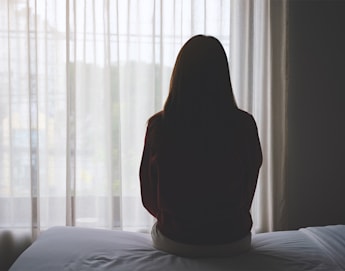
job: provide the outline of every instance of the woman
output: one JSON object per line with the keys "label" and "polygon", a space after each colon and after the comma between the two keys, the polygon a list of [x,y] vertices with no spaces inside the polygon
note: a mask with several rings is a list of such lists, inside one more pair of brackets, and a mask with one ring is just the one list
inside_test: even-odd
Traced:
{"label": "woman", "polygon": [[250,248],[252,220],[250,210],[262,161],[262,154],[256,124],[252,116],[237,107],[232,90],[226,54],[220,42],[214,37],[200,35],[190,38],[179,52],[171,78],[169,94],[162,111],[149,118],[140,170],[140,177],[142,200],[144,207],[158,220],[152,230],[153,245],[158,249],[177,255],[190,257],[225,256],[243,252]]}

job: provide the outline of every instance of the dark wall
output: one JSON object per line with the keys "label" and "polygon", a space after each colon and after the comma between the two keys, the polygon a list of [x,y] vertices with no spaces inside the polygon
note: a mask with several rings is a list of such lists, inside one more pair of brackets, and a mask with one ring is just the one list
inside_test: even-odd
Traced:
{"label": "dark wall", "polygon": [[289,28],[289,58],[288,117],[288,150],[286,179],[288,227],[294,229],[306,226],[312,226],[345,223],[345,1],[289,0]]}

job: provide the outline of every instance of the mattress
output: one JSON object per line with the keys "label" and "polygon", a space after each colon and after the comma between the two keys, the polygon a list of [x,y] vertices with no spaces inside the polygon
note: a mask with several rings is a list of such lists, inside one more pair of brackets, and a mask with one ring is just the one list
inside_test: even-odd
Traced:
{"label": "mattress", "polygon": [[200,271],[239,270],[345,270],[345,225],[303,228],[299,230],[264,233],[253,235],[252,249],[244,254],[226,258],[212,258],[192,259],[175,256],[153,249],[149,234],[140,233],[71,227],[54,227],[42,233],[39,237],[29,248],[24,251],[12,266],[10,271],[25,270],[45,271],[62,270],[119,270],[124,271],[128,270],[173,271],[196,270]]}

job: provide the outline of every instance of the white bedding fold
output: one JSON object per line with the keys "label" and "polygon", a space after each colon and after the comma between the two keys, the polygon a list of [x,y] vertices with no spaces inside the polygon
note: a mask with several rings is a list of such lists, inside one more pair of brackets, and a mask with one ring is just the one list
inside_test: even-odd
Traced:
{"label": "white bedding fold", "polygon": [[52,228],[41,234],[39,238],[19,257],[9,271],[28,270],[42,271],[67,270],[92,270],[133,271],[138,270],[143,271],[147,270],[152,271],[191,271],[195,270],[200,271],[262,270],[275,271],[284,270],[288,271],[292,270],[333,271],[342,270],[345,253],[345,226],[332,226],[330,227],[310,228],[298,231],[288,231],[257,234],[253,236],[252,250],[245,254],[228,258],[189,259],[167,254],[157,250],[152,247],[150,236],[146,234],[129,232],[65,227],[58,227]]}
{"label": "white bedding fold", "polygon": [[345,270],[345,225],[333,225],[335,226],[313,227],[305,228],[300,230],[308,236],[323,250],[326,255],[343,270]]}

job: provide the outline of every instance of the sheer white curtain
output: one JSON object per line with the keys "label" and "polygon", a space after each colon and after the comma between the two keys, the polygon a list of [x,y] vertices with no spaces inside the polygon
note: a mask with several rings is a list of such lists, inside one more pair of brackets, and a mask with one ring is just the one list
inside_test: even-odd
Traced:
{"label": "sheer white curtain", "polygon": [[[284,142],[284,71],[271,66],[284,67],[284,31],[277,29],[273,30],[280,35],[272,35],[272,19],[279,21],[283,29],[285,24],[285,1],[279,1],[279,7],[275,7],[282,16],[272,16],[272,1],[264,0],[145,0],[102,0],[0,0],[0,118],[1,122],[0,145],[0,228],[25,229],[32,231],[34,237],[42,230],[52,226],[65,225],[131,230],[148,230],[152,224],[152,219],[142,207],[140,196],[138,172],[147,120],[150,115],[161,109],[167,94],[171,71],[178,51],[186,40],[195,34],[207,34],[215,36],[221,41],[229,57],[232,80],[236,98],[240,107],[251,112],[257,120],[264,153],[264,161],[253,211],[256,231],[273,230],[280,221],[278,217],[282,209],[284,156]],[[271,49],[275,41],[280,48]],[[280,87],[273,91],[274,84]]]}

